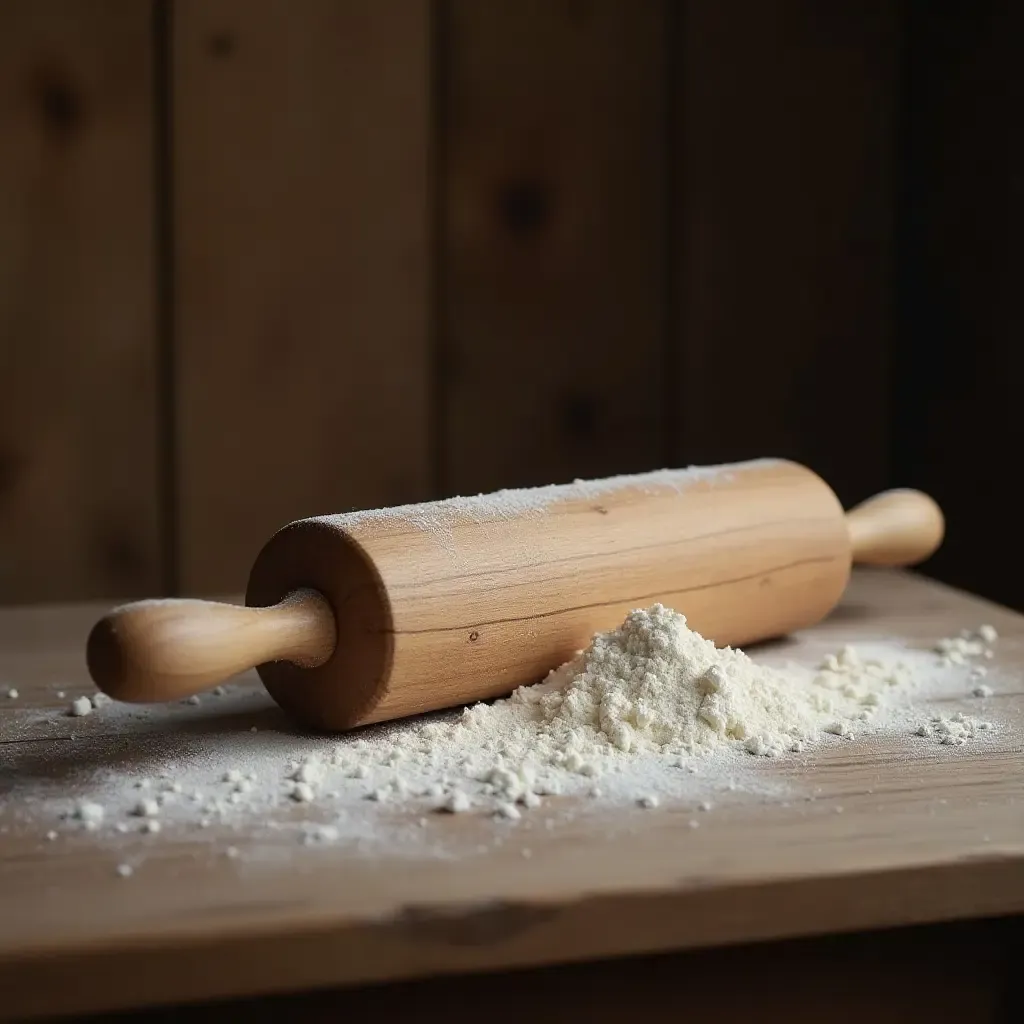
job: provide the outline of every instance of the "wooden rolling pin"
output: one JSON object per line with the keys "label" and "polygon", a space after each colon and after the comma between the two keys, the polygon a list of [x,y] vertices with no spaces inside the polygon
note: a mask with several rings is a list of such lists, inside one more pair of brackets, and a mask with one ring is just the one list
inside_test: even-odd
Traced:
{"label": "wooden rolling pin", "polygon": [[281,529],[266,544],[252,569],[244,607],[196,600],[147,600],[115,609],[95,626],[88,640],[87,660],[95,683],[113,698],[130,701],[178,700],[255,666],[269,692],[301,725],[334,731],[501,695],[535,681],[589,643],[594,632],[617,626],[629,610],[659,602],[683,611],[692,627],[723,647],[772,638],[816,623],[834,607],[847,585],[852,563],[905,566],[925,560],[942,542],[943,514],[929,497],[917,491],[887,491],[845,514],[833,491],[813,472],[790,461],[761,460],[728,466],[669,471],[297,521]]}

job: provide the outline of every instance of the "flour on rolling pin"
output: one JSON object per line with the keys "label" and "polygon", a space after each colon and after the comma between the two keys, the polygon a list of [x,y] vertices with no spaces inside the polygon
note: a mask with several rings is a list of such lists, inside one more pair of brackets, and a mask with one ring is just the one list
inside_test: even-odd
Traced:
{"label": "flour on rolling pin", "polygon": [[[76,799],[57,794],[46,803],[50,814],[71,828],[124,833],[168,831],[198,839],[228,828],[275,835],[291,829],[312,845],[344,843],[372,851],[423,852],[425,838],[443,847],[443,821],[449,814],[494,816],[498,839],[520,821],[566,809],[628,804],[652,813],[674,801],[692,807],[692,826],[735,790],[771,791],[781,783],[762,769],[774,758],[813,757],[816,748],[879,734],[902,735],[907,744],[932,743],[944,750],[984,738],[993,727],[986,718],[967,714],[929,715],[922,702],[937,696],[969,697],[996,638],[989,627],[939,642],[931,652],[878,643],[834,651],[815,666],[763,666],[736,649],[718,648],[688,628],[682,615],[658,605],[630,613],[619,628],[595,636],[590,646],[538,684],[521,688],[507,699],[411,721],[373,727],[342,740],[300,739],[284,731],[183,734],[172,765],[151,766],[147,776],[101,768]],[[125,707],[107,704],[102,715],[125,715]],[[178,734],[162,735],[163,758]],[[226,696],[223,690],[200,706],[216,706]]]}
{"label": "flour on rolling pin", "polygon": [[[317,517],[318,521],[348,529],[369,522],[389,522],[411,526],[431,535],[452,555],[456,554],[453,529],[457,525],[471,523],[507,522],[526,517],[540,516],[558,502],[595,501],[629,487],[648,494],[664,489],[678,493],[697,483],[726,482],[734,478],[735,465],[693,466],[683,469],[664,469],[638,474],[621,475],[595,480],[577,480],[571,483],[528,488],[508,489],[472,496],[458,496],[443,500]],[[779,463],[774,459],[756,459],[744,464],[745,468],[768,467]]]}

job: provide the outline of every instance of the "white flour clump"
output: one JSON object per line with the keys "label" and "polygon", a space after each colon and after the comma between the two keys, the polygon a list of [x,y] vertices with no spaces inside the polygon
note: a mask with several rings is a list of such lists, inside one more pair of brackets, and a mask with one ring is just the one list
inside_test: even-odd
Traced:
{"label": "white flour clump", "polygon": [[82,717],[88,715],[94,710],[94,706],[90,699],[84,695],[71,701],[67,713],[73,717]]}

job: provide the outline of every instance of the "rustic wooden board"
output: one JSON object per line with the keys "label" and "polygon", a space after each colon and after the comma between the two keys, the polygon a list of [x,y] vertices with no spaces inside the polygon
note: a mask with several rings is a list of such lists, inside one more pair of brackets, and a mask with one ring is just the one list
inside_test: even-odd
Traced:
{"label": "rustic wooden board", "polygon": [[[790,791],[784,800],[739,793],[715,806],[697,830],[685,827],[695,808],[665,805],[655,813],[632,808],[574,816],[553,797],[499,843],[491,818],[434,816],[427,827],[440,852],[382,854],[266,841],[227,828],[204,841],[170,829],[157,836],[62,830],[55,842],[43,838],[53,824],[34,802],[45,787],[113,754],[130,770],[187,748],[190,733],[236,734],[257,722],[267,742],[287,740],[287,729],[252,683],[215,708],[173,707],[113,736],[101,712],[80,721],[49,712],[58,686],[70,695],[88,691],[81,663],[82,642],[97,608],[12,610],[0,615],[0,680],[21,690],[18,700],[0,699],[0,831],[0,1012],[9,1016],[86,1010],[588,959],[597,957],[1024,911],[1024,775],[1021,770],[1024,717],[1024,618],[909,574],[857,573],[847,597],[828,623],[762,655],[816,660],[825,649],[883,634],[922,643],[989,620],[1001,633],[986,714],[1001,723],[989,741],[954,749],[895,738],[828,746],[808,761],[764,762],[764,770]],[[118,878],[114,866],[128,857],[139,864],[133,878]],[[943,706],[978,708],[969,699]]]}
{"label": "rustic wooden board", "polygon": [[303,0],[286,6],[271,0],[183,0],[173,6],[176,258],[181,587],[189,592],[242,588],[254,556],[271,532],[292,519],[350,508],[389,505],[426,497],[429,484],[428,228],[429,220],[430,37],[427,0]]}
{"label": "rustic wooden board", "polygon": [[768,453],[802,461],[828,479],[847,506],[888,485],[889,355],[893,313],[893,237],[899,35],[898,5],[888,0],[841,0],[825,5],[809,0],[734,0],[690,0],[675,25],[673,131],[673,332],[677,343],[675,413],[678,461],[712,464]]}
{"label": "rustic wooden board", "polygon": [[445,493],[468,493],[654,468],[664,464],[665,216],[666,4],[659,2],[544,0],[456,0],[443,6],[439,29],[443,68],[440,156],[440,480]]}
{"label": "rustic wooden board", "polygon": [[69,0],[0,4],[0,497],[0,602],[139,596],[160,587],[155,302],[152,37],[151,5],[130,0],[100,0],[86,5]]}

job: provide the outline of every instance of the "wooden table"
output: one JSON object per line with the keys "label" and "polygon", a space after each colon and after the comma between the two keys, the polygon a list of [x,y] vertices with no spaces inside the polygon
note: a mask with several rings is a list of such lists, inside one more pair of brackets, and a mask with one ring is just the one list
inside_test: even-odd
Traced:
{"label": "wooden table", "polygon": [[[576,817],[466,858],[362,855],[296,844],[284,858],[250,857],[244,833],[221,837],[238,848],[237,858],[217,852],[218,836],[200,846],[171,831],[155,836],[76,831],[45,839],[53,823],[40,812],[39,793],[128,736],[110,737],[101,712],[82,720],[43,713],[90,689],[82,663],[83,641],[97,607],[10,609],[0,615],[0,1017],[72,1013],[545,965],[864,930],[1017,915],[1024,909],[1024,776],[1022,772],[1024,617],[909,574],[861,572],[830,621],[768,653],[806,659],[841,644],[886,634],[922,645],[988,621],[1000,631],[986,713],[1000,724],[991,739],[952,750],[899,737],[830,746],[802,765],[790,758],[764,764],[790,794],[786,799],[738,798],[709,813],[699,830],[685,827],[692,808]],[[744,999],[727,977],[702,990],[699,979],[716,977],[710,968],[662,966],[664,959],[621,967],[649,995],[662,981],[691,977],[690,995],[672,1013],[702,1005],[707,1018],[720,984],[723,998]],[[248,728],[248,720],[276,721],[251,680],[240,694],[247,714],[209,720],[209,730]],[[177,740],[175,711],[149,723],[139,758]],[[467,849],[494,827],[489,820],[463,816],[443,822]],[[345,995],[345,1005],[367,1007],[437,981]],[[582,966],[562,969],[585,981],[591,996],[608,988],[614,971]],[[117,862],[145,841],[145,862],[131,879],[116,876]],[[999,944],[973,933],[957,955],[962,966]],[[462,979],[458,984],[478,1016],[484,992],[507,991]],[[521,1002],[503,993],[487,1013],[504,1021]],[[970,980],[987,977],[996,961],[986,954]],[[776,993],[793,1020],[822,1019],[797,1015],[783,993]],[[943,708],[977,710],[968,697]],[[17,699],[1,696],[16,685]]]}

